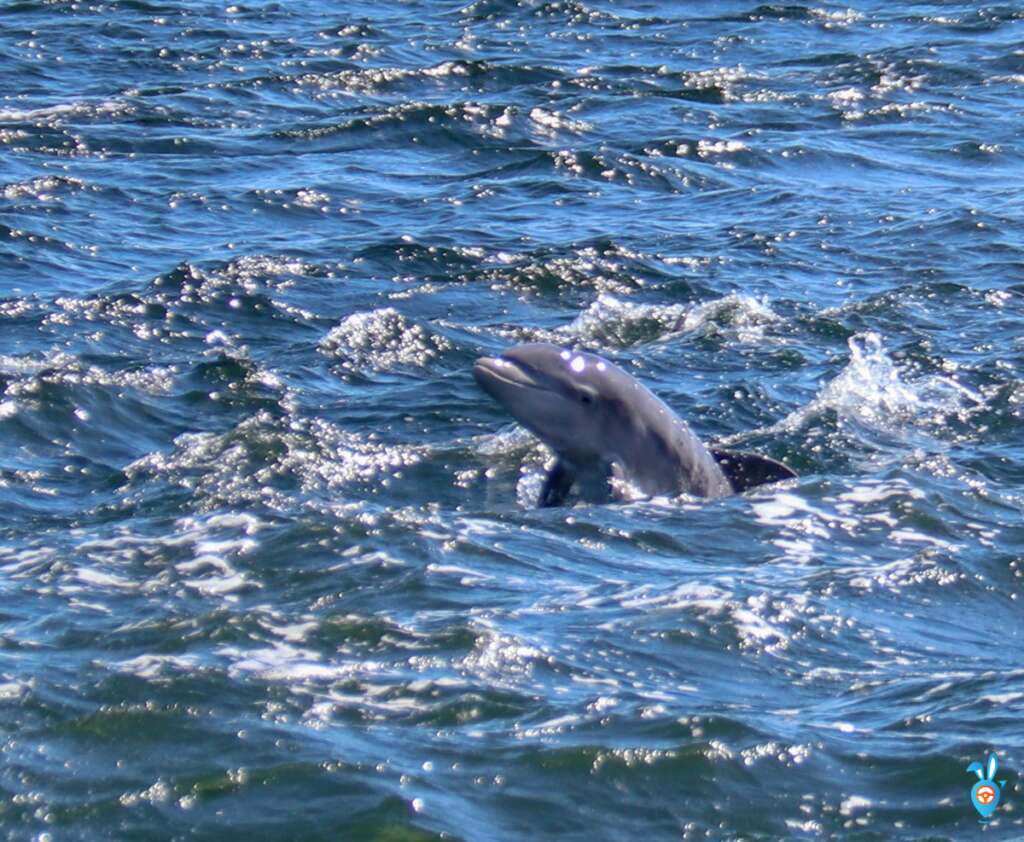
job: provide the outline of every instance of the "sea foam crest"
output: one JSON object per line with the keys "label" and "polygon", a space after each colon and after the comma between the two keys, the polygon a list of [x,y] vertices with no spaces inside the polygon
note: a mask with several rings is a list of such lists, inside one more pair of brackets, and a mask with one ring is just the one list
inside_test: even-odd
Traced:
{"label": "sea foam crest", "polygon": [[886,351],[882,339],[877,333],[868,332],[853,336],[848,342],[851,353],[850,361],[837,377],[826,384],[811,403],[786,417],[772,429],[792,430],[803,425],[809,418],[829,409],[836,411],[840,419],[853,420],[879,430],[888,431],[903,429],[908,425],[928,427],[941,425],[950,414],[957,414],[982,403],[981,397],[949,377],[933,375],[907,380]]}
{"label": "sea foam crest", "polygon": [[689,309],[676,325],[677,330],[707,334],[732,333],[742,342],[752,342],[759,341],[763,338],[765,326],[781,319],[769,306],[765,300],[735,293],[731,294],[703,303]]}
{"label": "sea foam crest", "polygon": [[665,305],[643,304],[626,301],[606,293],[602,293],[568,325],[559,331],[559,339],[571,338],[585,342],[622,347],[670,332],[683,316],[685,309],[682,305]]}
{"label": "sea foam crest", "polygon": [[318,350],[328,355],[342,357],[350,367],[361,370],[386,370],[399,366],[422,366],[453,346],[445,337],[435,334],[418,324],[411,322],[393,308],[383,308],[356,313],[347,317],[321,340]]}
{"label": "sea foam crest", "polygon": [[674,332],[697,333],[701,335],[729,334],[742,342],[760,341],[763,337],[765,327],[781,319],[764,300],[734,293],[690,307],[678,304],[666,305],[631,302],[603,292],[568,325],[559,331],[559,338],[566,336],[583,341],[622,347],[653,339]]}

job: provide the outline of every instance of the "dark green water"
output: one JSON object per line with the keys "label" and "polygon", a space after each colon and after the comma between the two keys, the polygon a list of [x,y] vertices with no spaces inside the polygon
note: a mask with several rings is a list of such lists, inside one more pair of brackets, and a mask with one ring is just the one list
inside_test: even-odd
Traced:
{"label": "dark green water", "polygon": [[[1024,10],[1018,4],[880,3],[820,6],[649,2],[156,3],[24,1],[0,7],[0,836],[12,840],[628,840],[1006,840],[1021,837],[1024,506]],[[535,510],[546,453],[472,383],[472,360],[533,339],[591,348],[617,361],[678,410],[704,439],[765,452],[797,468],[800,480],[732,498]],[[966,767],[995,749],[1007,784],[992,824],[978,825]]]}

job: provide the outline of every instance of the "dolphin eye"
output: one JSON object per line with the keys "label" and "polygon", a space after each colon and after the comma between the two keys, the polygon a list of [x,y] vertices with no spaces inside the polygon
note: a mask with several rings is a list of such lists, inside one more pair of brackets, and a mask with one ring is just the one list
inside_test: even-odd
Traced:
{"label": "dolphin eye", "polygon": [[593,403],[593,396],[589,392],[583,391],[579,393],[579,399],[581,403],[585,405],[589,405]]}

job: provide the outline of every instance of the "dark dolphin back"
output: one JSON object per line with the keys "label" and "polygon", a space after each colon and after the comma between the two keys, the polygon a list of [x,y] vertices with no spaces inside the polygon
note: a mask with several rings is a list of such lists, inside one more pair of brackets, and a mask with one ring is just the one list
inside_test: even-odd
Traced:
{"label": "dark dolphin back", "polygon": [[794,471],[780,462],[756,453],[732,451],[710,448],[711,453],[734,489],[738,493],[760,485],[797,477]]}

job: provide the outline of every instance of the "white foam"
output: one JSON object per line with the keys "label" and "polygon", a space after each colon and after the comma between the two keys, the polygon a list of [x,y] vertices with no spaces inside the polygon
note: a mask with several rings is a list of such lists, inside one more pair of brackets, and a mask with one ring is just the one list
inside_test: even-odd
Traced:
{"label": "white foam", "polygon": [[29,683],[20,681],[12,681],[0,683],[0,701],[13,701],[19,699],[29,688]]}
{"label": "white foam", "polygon": [[681,305],[660,305],[631,302],[603,292],[568,325],[560,329],[555,337],[556,341],[575,339],[585,342],[606,344],[623,345],[628,343],[630,334],[638,333],[646,326],[660,333],[667,333],[673,330],[686,311]]}
{"label": "white foam", "polygon": [[120,576],[93,568],[87,567],[77,568],[75,575],[78,579],[89,584],[104,587],[112,587],[120,589],[133,589],[137,587],[136,583],[130,580]]}
{"label": "white foam", "polygon": [[839,500],[848,501],[852,503],[861,504],[880,502],[896,497],[896,498],[908,496],[920,499],[925,496],[924,492],[912,486],[904,480],[898,480],[882,481],[868,480],[848,491],[844,492],[838,496]]}
{"label": "white foam", "polygon": [[872,806],[873,802],[869,799],[861,796],[852,795],[842,801],[840,807],[840,813],[845,816],[850,816],[854,810],[866,808]]}
{"label": "white foam", "polygon": [[539,107],[533,107],[529,113],[529,117],[534,126],[542,130],[545,135],[553,137],[560,131],[566,131],[581,134],[591,129],[591,125],[587,122],[566,117],[562,114]]}
{"label": "white foam", "polygon": [[853,420],[870,427],[892,433],[914,428],[933,429],[940,433],[945,427],[947,416],[982,404],[982,398],[950,377],[934,375],[907,380],[886,352],[881,338],[877,333],[869,332],[853,336],[848,343],[851,353],[850,361],[837,377],[825,385],[810,403],[762,432],[792,431],[804,425],[809,418],[829,409],[834,410],[841,420]]}
{"label": "white foam", "polygon": [[897,543],[912,542],[928,543],[948,551],[954,551],[959,549],[960,545],[929,535],[907,528],[902,529],[898,529],[890,531],[890,538]]}
{"label": "white foam", "polygon": [[736,293],[732,293],[721,298],[706,302],[688,310],[680,325],[680,329],[686,332],[715,333],[731,333],[740,341],[746,343],[763,341],[766,326],[781,319],[770,307],[764,298],[760,299]]}
{"label": "white foam", "polygon": [[111,666],[118,671],[132,674],[144,678],[150,679],[165,675],[171,667],[184,672],[193,672],[197,667],[199,662],[195,656],[187,655],[159,655],[148,654],[118,662],[114,662]]}
{"label": "white foam", "polygon": [[387,370],[400,366],[421,366],[453,347],[450,341],[409,320],[392,307],[354,313],[345,318],[320,341],[318,348],[324,354],[338,357],[345,365],[356,369]]}
{"label": "white foam", "polygon": [[989,702],[993,704],[1006,704],[1024,698],[1024,692],[1009,692],[1002,694],[991,694],[980,696],[978,700]]}

